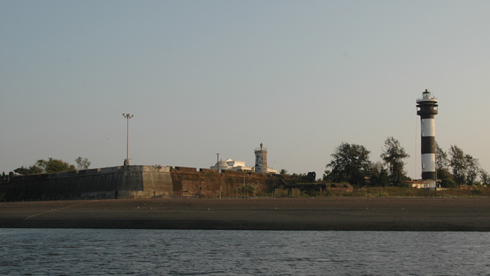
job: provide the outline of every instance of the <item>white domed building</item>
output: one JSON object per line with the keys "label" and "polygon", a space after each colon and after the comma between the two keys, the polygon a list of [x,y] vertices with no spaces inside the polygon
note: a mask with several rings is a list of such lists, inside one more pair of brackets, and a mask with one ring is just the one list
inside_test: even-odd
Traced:
{"label": "white domed building", "polygon": [[217,170],[219,166],[219,169],[221,171],[229,170],[234,171],[252,171],[251,167],[245,165],[245,161],[238,161],[230,159],[228,159],[225,161],[221,160],[214,165],[209,168],[212,169]]}

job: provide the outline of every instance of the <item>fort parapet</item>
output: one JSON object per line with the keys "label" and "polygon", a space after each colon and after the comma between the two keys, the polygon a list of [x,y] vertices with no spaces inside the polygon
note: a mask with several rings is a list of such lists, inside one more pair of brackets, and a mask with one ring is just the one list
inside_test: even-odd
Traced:
{"label": "fort parapet", "polygon": [[123,167],[112,167],[59,173],[12,177],[9,181],[5,197],[7,201],[46,200],[75,199],[144,198],[150,198],[167,197],[173,195],[173,188],[170,173],[170,167],[141,166],[125,166]]}
{"label": "fort parapet", "polygon": [[131,166],[112,167],[59,173],[12,177],[5,188],[5,201],[55,200],[80,199],[122,199],[145,198],[184,197],[235,197],[265,195],[283,178],[278,175],[270,175],[248,172],[235,172],[229,171],[219,174],[214,170],[183,167],[176,167],[144,166],[135,165]]}

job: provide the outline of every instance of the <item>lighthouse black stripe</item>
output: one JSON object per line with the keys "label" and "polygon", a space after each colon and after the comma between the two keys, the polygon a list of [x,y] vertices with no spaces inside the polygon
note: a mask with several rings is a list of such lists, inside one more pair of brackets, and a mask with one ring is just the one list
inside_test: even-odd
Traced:
{"label": "lighthouse black stripe", "polygon": [[438,110],[434,107],[436,107],[439,105],[437,103],[431,102],[419,102],[417,105],[418,109],[417,114],[421,116],[421,118],[434,118],[434,115],[438,114]]}
{"label": "lighthouse black stripe", "polygon": [[422,172],[422,179],[436,179],[436,173],[434,172]]}
{"label": "lighthouse black stripe", "polygon": [[434,119],[434,114],[419,114],[421,119]]}
{"label": "lighthouse black stripe", "polygon": [[431,136],[427,137],[422,137],[421,142],[421,152],[422,154],[429,153],[435,153],[435,148],[436,150],[435,144],[436,146],[435,137]]}

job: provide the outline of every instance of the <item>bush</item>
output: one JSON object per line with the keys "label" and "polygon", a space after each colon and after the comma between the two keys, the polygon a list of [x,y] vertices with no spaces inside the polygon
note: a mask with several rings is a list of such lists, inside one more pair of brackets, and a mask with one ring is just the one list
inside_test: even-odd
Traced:
{"label": "bush", "polygon": [[354,195],[355,194],[351,191],[343,191],[341,194],[341,196],[346,197],[353,197]]}
{"label": "bush", "polygon": [[474,189],[470,191],[472,192],[471,193],[475,195],[482,195],[482,190],[478,189]]}
{"label": "bush", "polygon": [[402,188],[411,188],[410,185],[410,183],[408,182],[403,182],[399,184],[399,187]]}
{"label": "bush", "polygon": [[301,196],[304,197],[320,197],[322,196],[322,192],[318,191],[311,191],[305,190],[307,191],[302,191]]}
{"label": "bush", "polygon": [[456,182],[449,178],[448,178],[441,180],[441,187],[446,188],[452,188],[457,186],[456,183]]}

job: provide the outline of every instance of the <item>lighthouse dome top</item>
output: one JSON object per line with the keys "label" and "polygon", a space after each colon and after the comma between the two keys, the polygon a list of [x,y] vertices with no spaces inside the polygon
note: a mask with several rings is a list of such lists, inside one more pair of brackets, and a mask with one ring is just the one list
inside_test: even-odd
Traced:
{"label": "lighthouse dome top", "polygon": [[421,94],[423,94],[422,98],[417,99],[417,103],[422,102],[430,102],[437,103],[438,101],[438,99],[432,96],[430,91],[427,90],[427,89]]}

